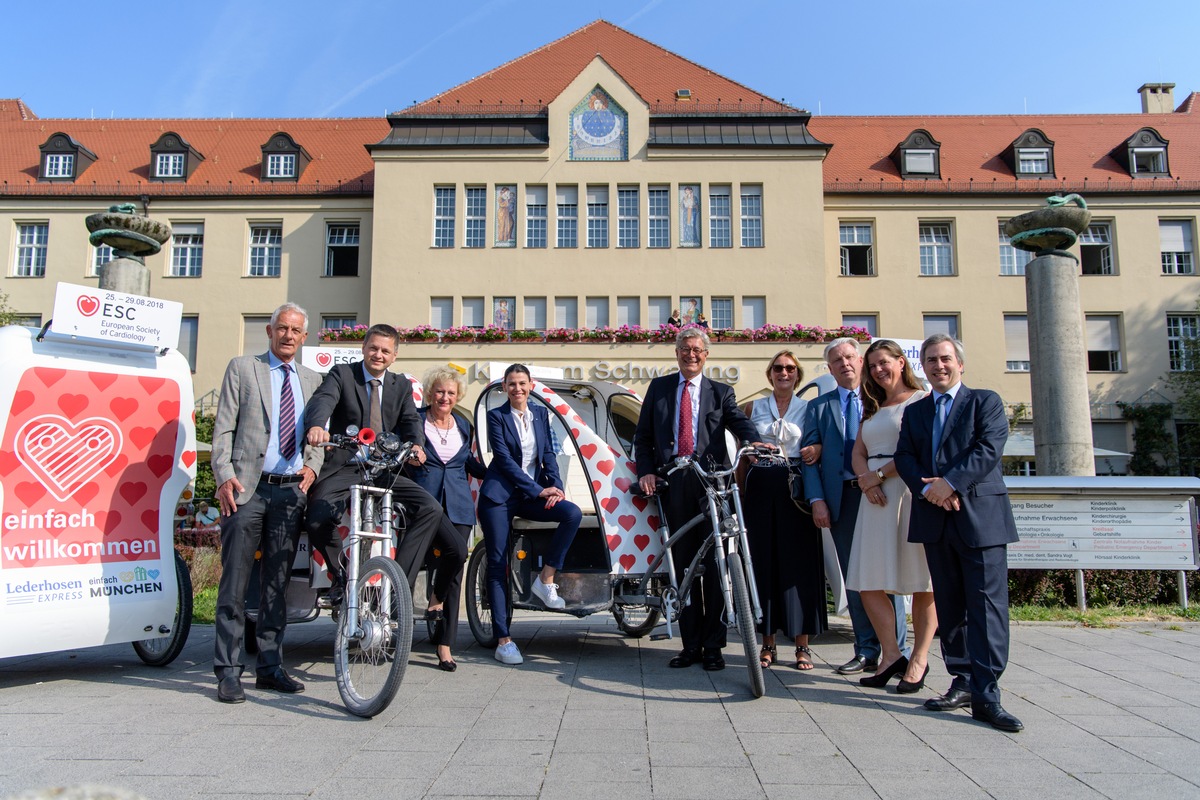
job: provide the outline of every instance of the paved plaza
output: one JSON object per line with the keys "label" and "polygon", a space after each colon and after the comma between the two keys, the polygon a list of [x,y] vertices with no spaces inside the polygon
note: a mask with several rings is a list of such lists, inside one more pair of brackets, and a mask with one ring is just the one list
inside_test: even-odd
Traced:
{"label": "paved plaza", "polygon": [[767,673],[767,696],[752,700],[738,640],[732,637],[725,672],[667,668],[678,641],[624,638],[606,614],[579,621],[546,614],[524,614],[513,628],[527,663],[515,668],[501,666],[461,628],[457,673],[440,672],[421,625],[402,688],[389,709],[371,721],[352,717],[342,707],[332,673],[333,625],[327,618],[289,628],[286,664],[308,689],[297,697],[257,691],[249,679],[245,705],[218,704],[211,667],[213,627],[195,626],[183,655],[168,668],[144,667],[128,645],[0,660],[0,798],[42,787],[87,784],[124,789],[154,800],[221,797],[336,798],[480,797],[579,798],[921,798],[1200,798],[1200,624],[1132,624],[1103,630],[1052,624],[1014,624],[1010,667],[1003,678],[1004,705],[1026,723],[1025,732],[1006,735],[972,720],[966,711],[937,714],[921,709],[921,702],[950,683],[937,659],[929,688],[912,697],[864,688],[831,670],[853,654],[844,618],[814,644],[817,669],[804,673],[778,666]]}

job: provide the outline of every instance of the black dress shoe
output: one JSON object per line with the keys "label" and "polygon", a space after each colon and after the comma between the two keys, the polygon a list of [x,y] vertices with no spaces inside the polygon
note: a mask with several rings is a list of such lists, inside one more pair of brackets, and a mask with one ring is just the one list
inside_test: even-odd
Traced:
{"label": "black dress shoe", "polygon": [[720,649],[714,648],[705,648],[703,653],[702,662],[702,668],[706,671],[719,671],[725,669],[725,662]]}
{"label": "black dress shoe", "polygon": [[897,675],[901,675],[907,670],[908,664],[908,658],[902,655],[898,659],[882,671],[872,675],[860,678],[859,681],[860,685],[870,688],[878,688],[885,687],[893,676]]}
{"label": "black dress shoe", "polygon": [[1024,727],[1020,720],[1004,709],[999,702],[985,702],[979,703],[971,702],[972,717],[977,720],[986,722],[996,729],[1007,732],[1021,732]]}
{"label": "black dress shoe", "polygon": [[672,668],[684,668],[689,667],[701,660],[701,652],[697,650],[684,649],[669,661],[668,666]]}
{"label": "black dress shoe", "polygon": [[283,668],[278,667],[273,671],[266,674],[261,674],[257,676],[255,685],[257,689],[265,689],[288,693],[299,693],[305,690],[304,684],[289,676]]}
{"label": "black dress shoe", "polygon": [[452,659],[439,661],[439,668],[444,671],[451,672],[456,671],[458,664]]}
{"label": "black dress shoe", "polygon": [[877,668],[878,664],[877,660],[869,659],[863,656],[857,655],[841,666],[837,667],[835,671],[840,674],[847,675],[860,673],[867,670],[873,671]]}
{"label": "black dress shoe", "polygon": [[241,703],[245,701],[245,694],[239,676],[228,676],[219,680],[217,691],[218,701],[226,703]]}
{"label": "black dress shoe", "polygon": [[945,695],[927,700],[925,701],[924,706],[927,710],[936,711],[946,711],[958,709],[966,706],[971,703],[971,693],[965,690],[952,687]]}
{"label": "black dress shoe", "polygon": [[902,678],[899,682],[897,688],[897,692],[901,694],[909,694],[917,692],[924,687],[925,680],[929,672],[929,666],[928,663],[919,680],[912,682],[907,681]]}

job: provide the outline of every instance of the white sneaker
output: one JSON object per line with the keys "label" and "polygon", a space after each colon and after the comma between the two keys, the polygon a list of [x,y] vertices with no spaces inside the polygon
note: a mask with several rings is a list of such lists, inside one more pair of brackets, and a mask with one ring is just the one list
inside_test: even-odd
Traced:
{"label": "white sneaker", "polygon": [[519,665],[523,663],[523,658],[515,642],[510,641],[497,647],[494,656],[496,660],[508,665]]}
{"label": "white sneaker", "polygon": [[557,591],[558,585],[554,583],[546,584],[541,580],[539,575],[534,575],[532,581],[532,594],[538,597],[546,608],[555,609],[564,609],[566,604],[564,600],[558,595]]}

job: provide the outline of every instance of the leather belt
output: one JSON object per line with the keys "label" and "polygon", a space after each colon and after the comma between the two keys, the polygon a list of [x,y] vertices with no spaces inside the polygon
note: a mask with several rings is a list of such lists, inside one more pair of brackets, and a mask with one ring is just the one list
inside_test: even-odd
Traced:
{"label": "leather belt", "polygon": [[844,485],[855,489],[859,488],[859,484],[857,479],[850,479],[844,481]]}
{"label": "leather belt", "polygon": [[260,482],[272,485],[285,485],[297,483],[303,480],[303,476],[299,474],[282,474],[262,473],[260,477]]}

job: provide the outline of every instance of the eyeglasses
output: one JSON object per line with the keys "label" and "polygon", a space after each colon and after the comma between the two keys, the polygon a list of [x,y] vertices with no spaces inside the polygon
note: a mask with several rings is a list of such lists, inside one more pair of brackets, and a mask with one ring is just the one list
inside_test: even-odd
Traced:
{"label": "eyeglasses", "polygon": [[794,372],[798,369],[795,365],[773,364],[771,367],[771,371],[776,373],[789,372],[789,373]]}
{"label": "eyeglasses", "polygon": [[701,355],[707,353],[708,349],[696,348],[677,348],[677,352],[684,355],[690,354],[693,355]]}

